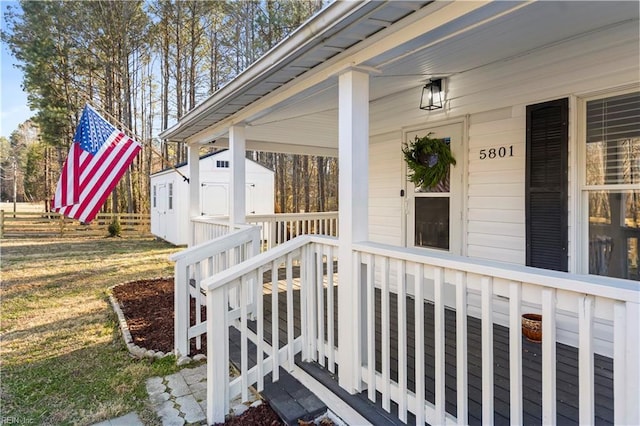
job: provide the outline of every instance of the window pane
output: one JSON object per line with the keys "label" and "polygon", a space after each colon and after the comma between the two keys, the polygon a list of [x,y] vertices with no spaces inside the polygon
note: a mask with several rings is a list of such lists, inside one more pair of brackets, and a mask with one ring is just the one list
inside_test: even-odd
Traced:
{"label": "window pane", "polygon": [[173,184],[171,183],[169,183],[168,188],[168,209],[171,210],[173,209]]}
{"label": "window pane", "polygon": [[415,200],[415,246],[445,249],[449,249],[449,197],[417,197]]}
{"label": "window pane", "polygon": [[627,94],[593,101],[587,102],[587,136],[586,163],[587,185],[623,184],[640,183],[640,93]]}
{"label": "window pane", "polygon": [[638,266],[640,259],[639,249],[640,243],[640,190],[616,192],[610,191],[589,191],[588,195],[589,205],[589,273],[594,274],[640,281]]}

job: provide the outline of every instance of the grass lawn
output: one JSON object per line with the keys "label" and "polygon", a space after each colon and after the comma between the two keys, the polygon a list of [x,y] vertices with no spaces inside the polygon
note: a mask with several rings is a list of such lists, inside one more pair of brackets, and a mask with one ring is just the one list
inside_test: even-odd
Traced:
{"label": "grass lawn", "polygon": [[136,410],[146,424],[158,424],[155,415],[147,405],[145,383],[148,377],[169,374],[177,369],[173,357],[155,362],[132,359],[126,349],[108,298],[108,287],[127,281],[173,275],[173,265],[167,257],[180,249],[151,238],[51,238],[45,239],[4,239],[0,241],[1,283],[0,343],[1,377],[0,387],[2,424],[66,424],[87,425]]}

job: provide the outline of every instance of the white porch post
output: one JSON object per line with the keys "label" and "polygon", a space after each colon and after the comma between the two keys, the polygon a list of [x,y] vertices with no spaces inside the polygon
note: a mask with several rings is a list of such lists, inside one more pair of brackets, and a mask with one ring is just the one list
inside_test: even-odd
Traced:
{"label": "white porch post", "polygon": [[353,243],[368,240],[368,154],[369,132],[369,74],[353,69],[345,72],[339,76],[339,257],[338,314],[340,326],[338,331],[339,353],[339,385],[351,393],[359,391],[361,385],[360,372],[363,349],[364,328],[361,284],[358,280],[359,272],[353,267]]}
{"label": "white porch post", "polygon": [[200,215],[200,190],[199,167],[199,151],[200,145],[198,144],[188,146],[188,158],[189,180],[189,217],[190,221],[189,226],[189,246],[193,245],[195,240],[194,229],[191,222],[191,219]]}
{"label": "white porch post", "polygon": [[243,224],[246,220],[246,207],[245,194],[246,190],[245,165],[246,147],[245,131],[244,127],[236,125],[231,127],[229,131],[230,167],[231,173],[229,199],[229,222],[231,225],[236,224]]}

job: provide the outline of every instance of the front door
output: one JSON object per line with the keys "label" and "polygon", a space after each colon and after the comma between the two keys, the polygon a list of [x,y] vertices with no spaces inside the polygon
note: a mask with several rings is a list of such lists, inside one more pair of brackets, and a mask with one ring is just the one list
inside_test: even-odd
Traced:
{"label": "front door", "polygon": [[[405,142],[413,141],[416,136],[422,137],[428,134],[433,138],[444,139],[449,145],[456,160],[456,165],[450,167],[448,176],[437,185],[431,189],[417,188],[407,179],[407,228],[406,246],[411,247],[420,247],[445,250],[457,254],[461,254],[462,242],[462,187],[463,151],[462,147],[463,131],[463,123],[455,123],[436,127],[431,127],[405,133]],[[407,172],[405,163],[405,177]]]}

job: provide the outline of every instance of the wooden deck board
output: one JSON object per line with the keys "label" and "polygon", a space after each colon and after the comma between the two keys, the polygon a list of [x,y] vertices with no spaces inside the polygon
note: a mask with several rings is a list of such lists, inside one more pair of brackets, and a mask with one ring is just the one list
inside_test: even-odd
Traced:
{"label": "wooden deck board", "polygon": [[[557,343],[557,402],[558,424],[578,424],[578,405],[579,397],[578,374],[578,352],[576,348]],[[541,405],[541,368],[541,345],[522,339],[523,375],[523,417],[525,424],[540,424],[542,412]],[[494,415],[496,424],[509,424],[509,328],[494,324]],[[482,363],[481,320],[468,316],[467,320],[468,334],[468,384],[469,424],[482,424]],[[613,363],[611,358],[595,355],[595,411],[597,424],[613,424]],[[456,415],[456,320],[454,311],[446,308],[445,313],[445,404],[447,412]],[[425,393],[427,401],[434,402],[434,341],[433,304],[425,303],[425,320],[422,328],[425,334],[424,356],[425,362]],[[407,376],[408,388],[415,391],[414,344],[415,327],[413,323],[414,299],[407,297],[407,323]],[[390,343],[390,376],[395,381],[398,376],[398,343],[396,338],[397,322],[397,297],[391,294],[390,301],[391,334]],[[286,319],[286,293],[280,291],[279,295],[279,330],[280,346],[285,345],[287,336]],[[380,292],[376,290],[376,371],[381,372],[380,305]],[[271,340],[271,294],[265,294],[264,306],[265,316],[264,330],[267,341]],[[294,291],[295,336],[299,336],[300,330],[299,289]],[[337,314],[333,333],[337,342]],[[337,290],[334,295],[334,309],[337,313]],[[367,398],[365,391],[360,397]]]}

